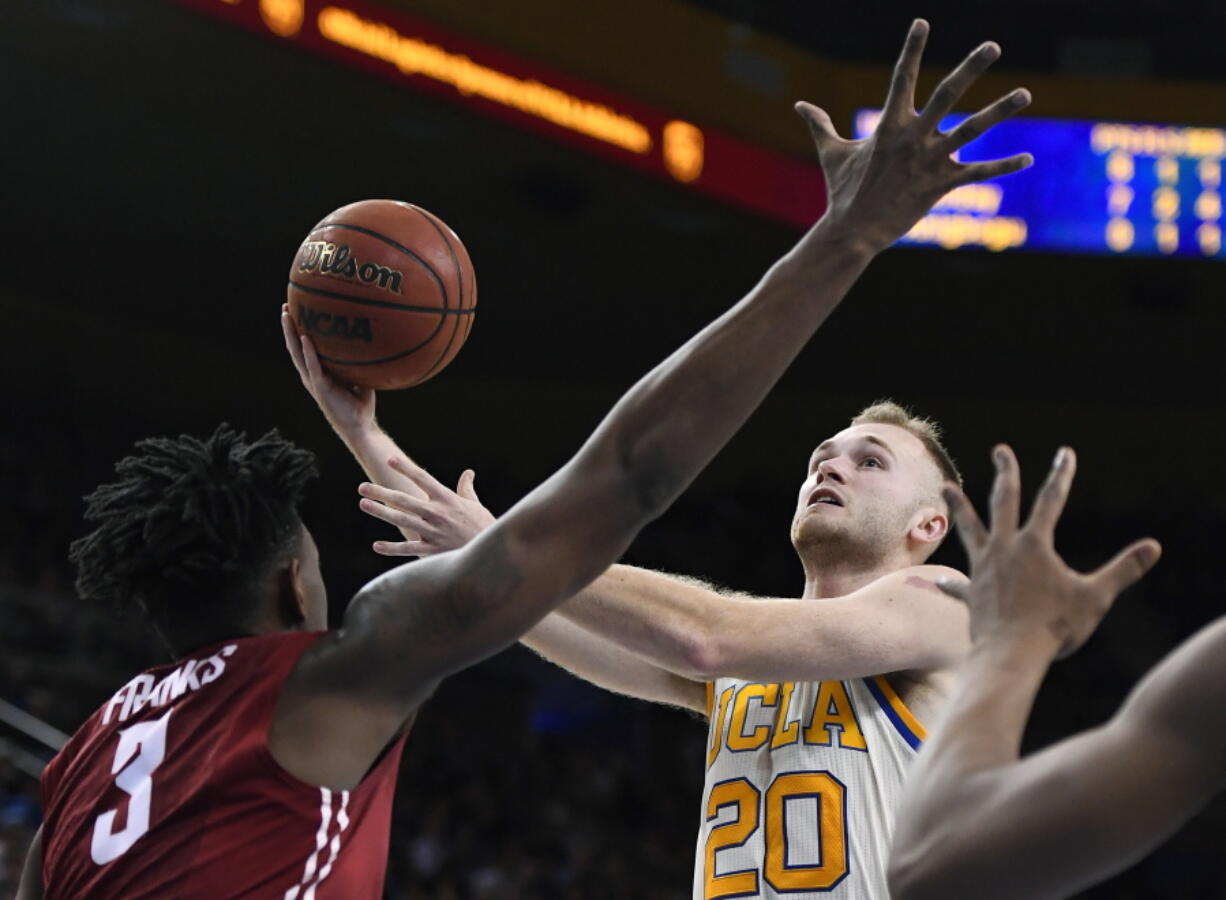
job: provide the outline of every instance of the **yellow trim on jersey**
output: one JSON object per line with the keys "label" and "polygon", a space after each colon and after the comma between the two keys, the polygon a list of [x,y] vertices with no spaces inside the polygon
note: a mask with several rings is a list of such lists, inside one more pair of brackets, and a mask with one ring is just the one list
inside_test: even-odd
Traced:
{"label": "yellow trim on jersey", "polygon": [[720,696],[717,717],[710,720],[710,726],[711,742],[708,754],[707,765],[709,769],[713,765],[723,745],[724,735],[724,728],[729,702],[735,690],[734,686],[730,686],[723,691]]}
{"label": "yellow trim on jersey", "polygon": [[924,727],[909,710],[904,702],[894,690],[884,675],[874,676],[873,681],[885,696],[891,707],[907,727],[922,741],[927,740],[927,733]]}

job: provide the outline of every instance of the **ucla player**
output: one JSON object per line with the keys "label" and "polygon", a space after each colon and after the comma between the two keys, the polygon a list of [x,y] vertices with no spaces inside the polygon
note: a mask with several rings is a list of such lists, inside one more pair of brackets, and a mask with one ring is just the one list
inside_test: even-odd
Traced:
{"label": "ucla player", "polygon": [[[963,577],[952,570],[922,563],[947,533],[948,517],[939,494],[941,481],[958,477],[931,426],[890,402],[867,408],[848,428],[818,446],[800,491],[791,533],[807,577],[800,600],[728,596],[695,581],[618,564],[528,632],[522,642],[588,681],[631,696],[692,709],[709,717],[705,785],[694,878],[696,898],[801,896],[883,897],[893,818],[907,771],[952,686],[954,669],[970,647],[965,607],[940,592],[935,579]],[[420,488],[420,494],[366,485],[364,509],[410,534],[413,540],[377,547],[390,555],[430,555],[462,544],[494,520],[477,499],[469,472],[454,493],[403,457],[391,465]]]}
{"label": "ucla player", "polygon": [[1074,476],[1075,458],[1070,449],[1061,450],[1025,524],[1019,526],[1019,470],[1011,449],[1001,446],[994,453],[997,471],[988,530],[959,491],[947,492],[973,570],[970,584],[946,586],[969,604],[974,646],[946,715],[920,759],[903,800],[890,876],[895,900],[943,900],[948,897],[991,897],[995,900],[1035,900],[1068,897],[1136,863],[1202,809],[1226,785],[1226,619],[1216,620],[1184,643],[1143,679],[1111,721],[1019,760],[1021,737],[1038,689],[1051,663],[1083,645],[1120,593],[1154,566],[1162,550],[1154,540],[1139,540],[1092,574],[1074,573],[1054,550],[1054,532]]}
{"label": "ucla player", "polygon": [[[869,408],[813,451],[799,494],[791,535],[805,571],[805,589],[800,600],[726,596],[694,581],[617,565],[525,635],[524,642],[581,677],[622,693],[699,710],[709,717],[707,769],[694,882],[698,900],[731,897],[828,897],[861,900],[886,897],[887,852],[904,776],[969,646],[966,611],[935,586],[936,577],[960,577],[948,570],[923,564],[948,532],[948,513],[940,486],[960,479],[934,425],[889,402]],[[495,521],[476,498],[470,471],[453,493],[401,454],[374,425],[373,399],[339,390],[324,378],[308,342],[299,342],[290,330],[286,338],[308,388],[375,483],[362,486],[364,510],[402,529],[407,541],[375,544],[378,551],[394,555],[430,556],[461,545]],[[823,113],[801,107],[815,134],[829,184],[832,211],[878,189],[886,170],[860,166],[875,154],[886,168],[893,152],[916,179],[930,167],[946,166],[953,149],[1029,102],[1025,91],[1014,92],[968,120],[969,131],[941,135],[935,127],[972,81],[1000,52],[994,44],[983,45],[943,82],[922,114],[913,112],[913,91],[927,26],[917,22],[899,59],[876,148],[836,137]],[[934,154],[924,162],[902,160],[913,152]],[[904,179],[898,199],[911,193]]]}

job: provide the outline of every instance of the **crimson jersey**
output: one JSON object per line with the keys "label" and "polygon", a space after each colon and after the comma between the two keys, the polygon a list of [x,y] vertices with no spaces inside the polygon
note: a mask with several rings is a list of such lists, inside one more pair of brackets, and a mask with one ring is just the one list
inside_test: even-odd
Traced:
{"label": "crimson jersey", "polygon": [[230,640],[203,648],[176,664],[153,669],[134,677],[86,721],[44,771],[43,886],[46,900],[90,897],[135,900],[254,898],[273,900],[377,900],[381,898],[387,859],[393,790],[404,740],[401,734],[354,791],[334,791],[306,784],[283,769],[268,751],[268,730],[279,691],[302,654],[319,635],[295,632]]}

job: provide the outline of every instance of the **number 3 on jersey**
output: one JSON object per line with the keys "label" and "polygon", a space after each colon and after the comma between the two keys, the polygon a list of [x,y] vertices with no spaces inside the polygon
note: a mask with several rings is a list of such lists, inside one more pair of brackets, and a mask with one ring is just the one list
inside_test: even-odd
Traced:
{"label": "number 3 on jersey", "polygon": [[[713,785],[706,807],[707,821],[716,818],[725,807],[736,807],[736,817],[712,828],[705,844],[705,900],[755,895],[759,893],[759,873],[756,868],[716,875],[716,856],[718,851],[743,846],[757,829],[761,818],[765,819],[763,876],[776,892],[830,890],[847,875],[847,869],[844,785],[826,771],[781,773],[772,782],[761,804],[762,794],[746,778],[739,778]],[[788,863],[788,802],[812,799],[817,803],[816,831],[819,842],[819,863],[806,865],[793,865]]]}
{"label": "number 3 on jersey", "polygon": [[125,853],[149,829],[152,794],[152,774],[164,760],[167,727],[173,708],[157,720],[136,724],[118,733],[119,742],[112,768],[116,786],[130,795],[127,805],[126,825],[120,831],[113,830],[119,810],[114,808],[102,814],[96,819],[91,845],[91,857],[97,865],[107,864]]}

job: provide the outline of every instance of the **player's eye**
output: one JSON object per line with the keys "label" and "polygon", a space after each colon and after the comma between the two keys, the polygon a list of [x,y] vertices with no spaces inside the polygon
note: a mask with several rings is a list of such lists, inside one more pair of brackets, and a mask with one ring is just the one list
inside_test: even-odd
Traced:
{"label": "player's eye", "polygon": [[865,467],[870,466],[879,468],[882,467],[881,461],[878,457],[872,456],[864,458],[861,462],[861,467]]}

